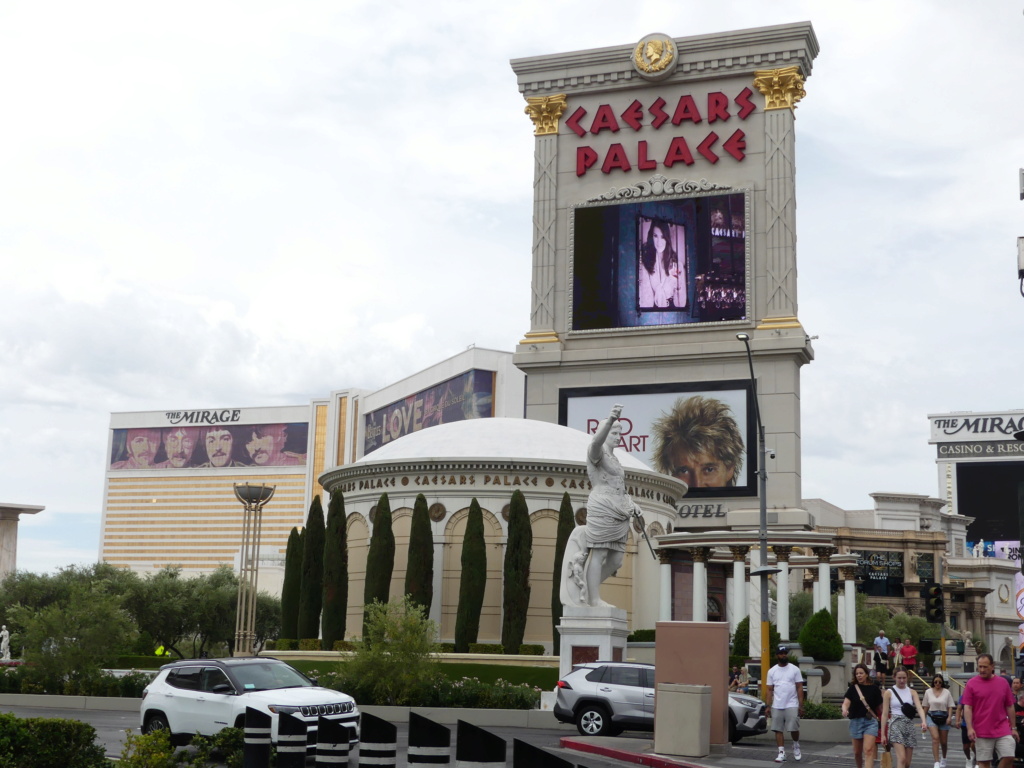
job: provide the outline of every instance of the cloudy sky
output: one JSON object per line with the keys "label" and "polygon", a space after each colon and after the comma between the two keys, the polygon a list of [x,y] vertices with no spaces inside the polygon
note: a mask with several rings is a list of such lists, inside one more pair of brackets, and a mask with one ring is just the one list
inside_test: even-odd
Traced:
{"label": "cloudy sky", "polygon": [[926,415],[935,411],[1024,409],[1024,303],[1016,281],[1016,237],[1024,234],[1024,204],[1018,200],[1017,167],[1024,165],[1023,4],[1006,0],[866,2],[633,2],[475,2],[182,2],[177,4],[8,0],[0,5],[0,286],[0,502],[46,505],[45,511],[20,523],[18,568],[39,571],[97,559],[109,413],[119,411],[300,404],[344,386],[378,388],[475,344],[510,351],[529,327],[533,134],[508,59],[633,42],[651,31],[680,36],[805,20],[812,21],[822,48],[797,113],[799,314],[818,354],[803,376],[803,493],[849,508],[869,507],[871,491],[939,492]]}

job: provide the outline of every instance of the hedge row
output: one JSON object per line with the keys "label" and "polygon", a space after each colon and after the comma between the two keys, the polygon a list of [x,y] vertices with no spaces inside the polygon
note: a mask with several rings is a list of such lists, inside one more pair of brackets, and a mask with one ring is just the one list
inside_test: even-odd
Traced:
{"label": "hedge row", "polygon": [[43,718],[20,718],[10,714],[0,714],[0,768],[109,768],[110,764],[106,758],[103,748],[96,744],[97,731],[90,725],[74,720]]}
{"label": "hedge row", "polygon": [[37,670],[31,667],[16,667],[0,671],[0,693],[9,693],[122,697],[137,698],[141,697],[143,688],[151,682],[152,675],[141,672],[132,672],[121,677],[105,672],[69,680],[49,679],[40,676]]}
{"label": "hedge row", "polygon": [[[266,651],[320,651],[322,643],[319,639],[294,639],[282,638],[275,641],[266,641]],[[505,654],[505,648],[500,644],[491,644],[471,643],[469,647],[469,653]],[[544,646],[540,644],[521,644],[518,653],[524,655],[544,655]],[[355,644],[349,641],[336,641],[333,645],[333,651],[351,652],[355,650]],[[436,650],[440,653],[455,653],[455,643],[437,643]]]}

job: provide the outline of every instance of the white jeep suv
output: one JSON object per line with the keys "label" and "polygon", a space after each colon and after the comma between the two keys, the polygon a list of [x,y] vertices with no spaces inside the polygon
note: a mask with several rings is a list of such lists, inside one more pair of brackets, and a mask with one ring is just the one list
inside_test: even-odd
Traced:
{"label": "white jeep suv", "polygon": [[315,753],[318,717],[325,716],[352,728],[351,746],[358,743],[359,712],[352,697],[337,691],[321,687],[282,661],[267,657],[183,660],[162,666],[155,679],[144,689],[141,708],[141,726],[144,734],[164,728],[170,731],[173,743],[186,743],[196,734],[209,736],[227,727],[244,727],[246,707],[252,707],[272,717],[272,741],[277,742],[279,714],[295,714],[307,724],[307,753]]}

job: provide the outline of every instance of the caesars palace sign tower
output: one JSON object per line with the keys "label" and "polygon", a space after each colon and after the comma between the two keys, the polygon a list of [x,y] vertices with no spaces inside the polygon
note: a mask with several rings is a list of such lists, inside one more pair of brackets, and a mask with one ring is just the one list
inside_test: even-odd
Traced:
{"label": "caesars palace sign tower", "polygon": [[679,508],[679,527],[701,529],[756,523],[756,433],[754,403],[745,348],[736,333],[749,334],[768,451],[770,524],[801,524],[800,367],[814,359],[810,341],[797,315],[795,115],[819,45],[807,22],[681,38],[653,33],[630,45],[512,60],[535,134],[531,323],[515,354],[515,364],[527,373],[526,416],[592,432],[614,403],[624,404],[622,447],[660,471],[673,473],[670,458],[657,452],[669,416],[709,402],[734,422],[742,437],[737,468],[724,485],[688,480],[691,489]]}

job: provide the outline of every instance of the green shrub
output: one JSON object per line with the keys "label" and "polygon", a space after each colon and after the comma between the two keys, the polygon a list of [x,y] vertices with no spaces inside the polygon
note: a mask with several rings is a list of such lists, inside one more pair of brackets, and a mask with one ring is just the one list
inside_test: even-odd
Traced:
{"label": "green shrub", "polygon": [[[733,639],[733,653],[737,655],[742,655],[746,654],[749,648],[750,617],[748,616],[742,619],[737,626]],[[781,642],[780,636],[774,624],[769,624],[769,633],[770,663],[774,663],[774,650]],[[760,632],[759,624],[756,631]]]}
{"label": "green shrub", "polygon": [[322,650],[321,640],[318,638],[303,638],[298,641],[298,650],[303,651],[318,651]]}
{"label": "green shrub", "polygon": [[165,730],[160,730],[144,735],[137,735],[128,730],[119,761],[117,764],[118,768],[175,768],[178,762],[175,756],[175,748],[171,745],[169,732]]}
{"label": "green shrub", "polygon": [[813,720],[833,720],[842,719],[842,712],[840,707],[834,704],[828,703],[816,703],[808,701],[804,705],[804,714],[802,719]]}
{"label": "green shrub", "polygon": [[627,642],[655,642],[655,629],[637,629],[628,635]]}
{"label": "green shrub", "polygon": [[119,656],[116,661],[117,668],[122,669],[157,669],[161,666],[173,660],[168,656],[144,655],[127,655],[125,656]]}
{"label": "green shrub", "polygon": [[336,640],[333,645],[333,650],[340,652],[352,652],[357,648],[353,642],[344,640]]}
{"label": "green shrub", "polygon": [[491,654],[504,654],[505,650],[503,645],[499,644],[473,643],[470,643],[468,653]]}
{"label": "green shrub", "polygon": [[291,651],[298,650],[299,641],[297,639],[285,638],[278,638],[275,642],[275,650],[280,651]]}
{"label": "green shrub", "polygon": [[535,655],[540,656],[544,655],[544,646],[541,644],[521,644],[518,651],[520,655]]}
{"label": "green shrub", "polygon": [[822,609],[813,615],[806,623],[800,633],[799,639],[802,654],[813,658],[817,661],[840,661],[843,657],[843,643],[837,629],[835,619],[826,609]]}
{"label": "green shrub", "polygon": [[439,643],[435,645],[436,652],[441,653],[455,653],[455,643]]}
{"label": "green shrub", "polygon": [[5,714],[0,716],[0,765],[4,768],[110,768],[103,749],[96,744],[96,732],[93,726],[78,721],[52,718],[21,718]]}

